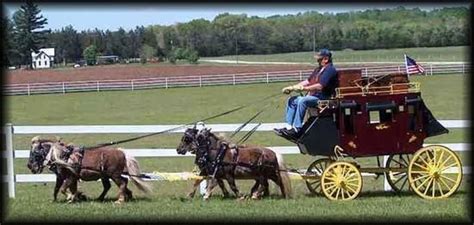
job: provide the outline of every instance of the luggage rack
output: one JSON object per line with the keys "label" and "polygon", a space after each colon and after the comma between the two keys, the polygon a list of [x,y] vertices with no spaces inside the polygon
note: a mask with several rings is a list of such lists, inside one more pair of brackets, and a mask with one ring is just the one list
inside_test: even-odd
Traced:
{"label": "luggage rack", "polygon": [[384,86],[368,86],[346,87],[342,87],[336,88],[336,98],[342,98],[346,96],[353,96],[360,95],[358,96],[375,95],[394,94],[411,93],[415,93],[420,91],[420,82],[410,82],[408,83],[397,83]]}

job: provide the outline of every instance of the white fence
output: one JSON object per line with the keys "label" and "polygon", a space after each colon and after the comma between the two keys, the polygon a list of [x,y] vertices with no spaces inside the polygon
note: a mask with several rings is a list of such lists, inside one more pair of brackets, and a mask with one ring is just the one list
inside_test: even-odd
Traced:
{"label": "white fence", "polygon": [[[76,126],[14,126],[7,124],[4,128],[4,136],[5,150],[1,156],[7,160],[7,174],[2,180],[8,183],[8,189],[9,197],[15,198],[15,182],[55,182],[54,175],[50,174],[14,174],[14,158],[29,158],[29,150],[14,150],[13,139],[13,134],[76,134],[111,133],[148,133],[157,132],[180,126],[181,125],[157,125],[153,126],[143,125],[130,125],[132,126],[118,125]],[[190,155],[183,156],[177,154],[175,149],[126,149],[126,151],[136,157],[185,157]],[[470,121],[462,120],[440,120],[440,123],[447,128],[465,128],[471,126]],[[231,132],[242,124],[209,124],[205,126],[212,128],[216,132]],[[300,154],[298,147],[286,146],[269,147],[282,154]],[[455,151],[467,151],[471,148],[470,144],[462,143],[454,143],[452,144],[442,144]],[[270,131],[275,127],[282,127],[284,123],[267,123],[260,126],[256,131]],[[248,131],[253,125],[249,124],[241,131]],[[385,190],[391,190],[385,181],[384,184]],[[185,129],[172,131],[175,132],[183,132]],[[468,170],[463,170],[467,173],[471,172]],[[151,180],[164,180],[163,178]]]}
{"label": "white fence", "polygon": [[[106,80],[63,82],[56,82],[4,85],[3,91],[3,95],[25,95],[55,93],[86,92],[96,91],[95,92],[114,90],[133,90],[157,88],[192,87],[197,87],[217,85],[231,85],[257,83],[265,83],[302,80],[306,78],[313,70],[298,70],[296,71],[287,71],[233,74],[193,76],[163,77],[142,79],[120,80]],[[429,64],[425,65],[425,75],[432,75],[450,73],[469,73],[471,68],[470,64]],[[403,72],[405,68],[404,64],[399,66],[367,67],[349,68],[337,67],[347,69],[361,69],[363,76],[377,76],[395,72]]]}

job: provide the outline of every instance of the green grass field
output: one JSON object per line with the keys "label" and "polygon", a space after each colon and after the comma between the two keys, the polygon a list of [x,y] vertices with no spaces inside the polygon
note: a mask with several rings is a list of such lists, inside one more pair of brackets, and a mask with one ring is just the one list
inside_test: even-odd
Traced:
{"label": "green grass field", "polygon": [[[17,183],[17,199],[7,201],[6,221],[39,221],[64,220],[78,222],[128,220],[148,221],[173,220],[202,222],[216,219],[231,222],[242,220],[248,222],[263,220],[298,221],[345,221],[349,222],[366,221],[434,221],[438,222],[469,221],[468,206],[470,178],[464,175],[463,184],[457,193],[449,198],[435,201],[424,200],[412,193],[395,194],[383,192],[383,178],[364,177],[363,191],[357,199],[349,202],[333,202],[321,197],[309,195],[304,182],[296,180],[292,182],[294,189],[294,198],[289,200],[279,198],[277,189],[272,185],[270,198],[259,201],[223,199],[218,190],[208,203],[197,197],[192,200],[184,198],[191,185],[191,181],[169,182],[152,182],[155,192],[150,196],[144,196],[131,184],[137,199],[121,206],[113,205],[118,190],[115,186],[110,190],[106,202],[87,201],[74,204],[51,203],[53,183]],[[120,124],[128,125],[139,124],[149,125],[158,124],[183,124],[227,110],[248,102],[252,102],[279,91],[289,82],[268,84],[163,89],[136,91],[116,91],[96,93],[78,93],[5,97],[8,121],[16,125],[91,125]],[[420,81],[422,90],[422,97],[437,119],[470,119],[467,109],[469,77],[456,74],[425,77],[412,77],[411,81]],[[178,158],[168,157],[164,158],[138,158],[143,171],[179,172],[190,171],[193,167],[193,157]],[[181,134],[170,134],[148,138],[119,146],[126,148],[172,148],[177,147]],[[65,141],[81,145],[95,144],[135,136],[131,134],[123,135],[102,134],[88,135],[61,135]],[[426,139],[426,143],[469,143],[467,129],[449,129],[451,133]],[[293,145],[270,132],[258,132],[246,142],[267,146],[288,146]],[[286,95],[274,99],[274,107],[255,121],[261,122],[282,122]],[[213,120],[208,123],[242,123],[260,108],[255,106],[233,114]],[[291,168],[305,168],[316,158],[304,155],[284,155],[285,161]],[[92,198],[98,197],[101,189],[100,182],[83,182],[79,188]],[[33,135],[16,135],[14,141],[15,149],[29,149],[29,141]],[[26,167],[26,159],[16,159],[15,164],[15,173],[30,173]],[[241,192],[248,192],[253,182],[247,181],[237,181]],[[376,164],[376,158],[362,158],[356,160],[363,166]],[[469,153],[458,153],[463,162],[463,166],[470,166]]]}
{"label": "green grass field", "polygon": [[[469,61],[469,56],[470,46],[457,46],[455,47],[442,47],[420,48],[381,49],[373,50],[347,50],[333,51],[333,57],[335,62],[386,62],[403,63],[404,61],[403,55],[406,54],[418,61],[423,62],[430,62],[437,61],[441,62],[446,61]],[[238,55],[238,60],[246,61],[281,62],[293,62],[314,63],[313,52],[298,52],[294,53],[275,54],[263,55]],[[235,55],[229,55],[231,56],[213,57],[204,57],[200,59],[203,59],[237,60]]]}

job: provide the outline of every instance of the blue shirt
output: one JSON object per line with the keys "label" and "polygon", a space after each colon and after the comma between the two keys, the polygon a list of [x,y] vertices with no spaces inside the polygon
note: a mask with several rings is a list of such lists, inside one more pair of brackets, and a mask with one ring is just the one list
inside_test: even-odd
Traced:
{"label": "blue shirt", "polygon": [[[322,92],[317,92],[313,95],[321,99],[328,99],[332,96],[335,95],[335,90],[338,85],[337,71],[335,67],[334,67],[332,63],[329,63],[319,76],[319,82],[323,87],[321,91]],[[315,76],[317,75],[318,69],[316,69],[311,76]]]}

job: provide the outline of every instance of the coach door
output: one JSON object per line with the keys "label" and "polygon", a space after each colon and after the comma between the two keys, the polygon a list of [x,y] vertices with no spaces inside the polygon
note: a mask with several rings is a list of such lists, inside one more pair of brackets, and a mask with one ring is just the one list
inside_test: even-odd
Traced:
{"label": "coach door", "polygon": [[381,102],[370,102],[366,103],[366,109],[367,117],[365,135],[360,135],[361,140],[368,152],[380,154],[388,154],[399,149],[401,147],[398,139],[398,135],[399,136],[396,122],[394,116],[396,108],[396,103],[392,101],[383,101]]}

